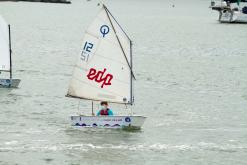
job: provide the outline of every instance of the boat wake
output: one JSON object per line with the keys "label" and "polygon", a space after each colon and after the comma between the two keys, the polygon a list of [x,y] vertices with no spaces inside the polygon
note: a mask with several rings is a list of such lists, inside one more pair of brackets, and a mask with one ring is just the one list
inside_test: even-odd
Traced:
{"label": "boat wake", "polygon": [[[242,151],[246,152],[247,150],[247,146],[242,146],[231,144],[217,145],[219,144],[211,143],[201,142],[197,144],[181,144],[177,145],[165,144],[158,143],[152,144],[139,144],[129,145],[125,144],[117,145],[107,144],[97,145],[90,143],[86,144],[68,144],[46,145],[31,145],[25,144],[20,145],[17,141],[9,141],[2,144],[0,146],[0,152],[30,152],[41,151],[45,152],[54,151],[81,151],[85,152],[95,150],[106,150],[104,149],[113,150],[117,150],[140,151],[163,152],[171,152],[182,151],[187,152],[204,151],[209,150],[207,151],[225,152],[229,153]],[[40,140],[37,142],[46,142],[41,140]]]}

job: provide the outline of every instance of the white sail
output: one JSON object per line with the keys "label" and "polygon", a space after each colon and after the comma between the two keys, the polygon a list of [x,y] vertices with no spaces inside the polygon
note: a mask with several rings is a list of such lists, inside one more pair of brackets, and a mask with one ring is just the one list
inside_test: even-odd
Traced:
{"label": "white sail", "polygon": [[0,71],[10,71],[10,59],[9,42],[9,34],[8,25],[4,19],[0,16]]}
{"label": "white sail", "polygon": [[87,30],[82,43],[82,50],[77,63],[74,70],[72,79],[70,83],[68,92],[68,96],[81,98],[93,100],[102,100],[119,103],[132,103],[132,68],[131,59],[130,44],[131,44],[129,39],[118,24],[113,18],[104,5],[99,13]]}

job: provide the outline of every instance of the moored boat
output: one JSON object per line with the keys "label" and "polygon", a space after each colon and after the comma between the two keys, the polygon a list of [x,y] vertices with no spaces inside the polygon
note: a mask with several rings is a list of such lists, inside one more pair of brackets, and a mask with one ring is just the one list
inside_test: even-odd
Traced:
{"label": "moored boat", "polygon": [[226,23],[247,23],[247,0],[228,0],[230,1],[224,0],[218,1],[219,2],[212,1],[211,4],[210,8],[212,8],[212,10],[215,10],[219,12],[219,22]]}

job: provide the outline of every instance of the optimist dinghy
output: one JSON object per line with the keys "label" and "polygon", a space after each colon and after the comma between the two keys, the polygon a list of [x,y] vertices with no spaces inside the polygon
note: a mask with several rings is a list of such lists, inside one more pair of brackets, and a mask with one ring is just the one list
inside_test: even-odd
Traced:
{"label": "optimist dinghy", "polygon": [[[133,71],[132,54],[132,43],[130,39],[104,4],[99,13],[86,31],[82,45],[82,50],[73,72],[72,80],[70,82],[68,92],[66,96],[81,99],[85,99],[95,101],[107,101],[113,103],[133,105],[134,100],[133,91],[133,81],[135,78]],[[127,115],[115,116],[95,116],[93,112],[91,116],[79,115],[75,115],[71,116],[72,125],[75,126],[102,128],[131,128],[140,129],[146,118],[142,116]]]}
{"label": "optimist dinghy", "polygon": [[11,53],[12,55],[11,44],[10,25],[7,24],[4,19],[0,16],[0,77],[4,72],[8,72],[9,74],[9,78],[0,78],[0,88],[9,88],[14,87],[12,88],[17,88],[21,80],[17,79],[12,79],[12,62]]}

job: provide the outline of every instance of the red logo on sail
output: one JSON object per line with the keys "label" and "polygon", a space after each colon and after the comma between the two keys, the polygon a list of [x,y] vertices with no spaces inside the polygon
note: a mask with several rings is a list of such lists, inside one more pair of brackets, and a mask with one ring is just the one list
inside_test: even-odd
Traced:
{"label": "red logo on sail", "polygon": [[103,71],[97,71],[96,69],[92,68],[89,70],[89,72],[87,76],[89,80],[94,80],[99,83],[102,83],[101,88],[103,88],[105,84],[106,85],[111,85],[111,80],[113,79],[113,75],[109,74],[109,73],[105,75],[106,69],[105,67]]}

